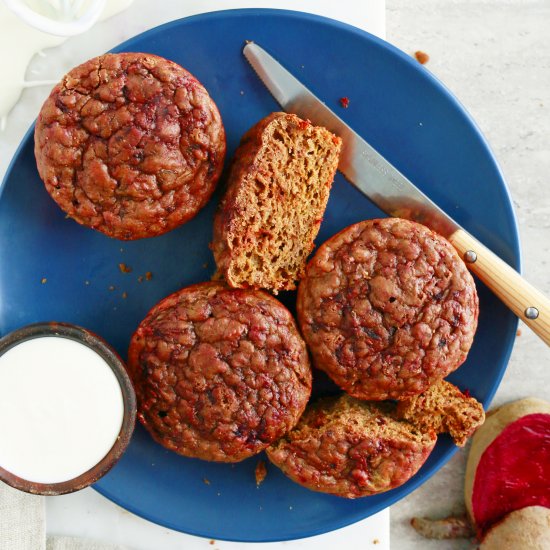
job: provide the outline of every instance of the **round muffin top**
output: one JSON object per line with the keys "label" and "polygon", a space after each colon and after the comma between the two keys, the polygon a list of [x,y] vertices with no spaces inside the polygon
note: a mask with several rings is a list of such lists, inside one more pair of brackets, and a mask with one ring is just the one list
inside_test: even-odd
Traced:
{"label": "round muffin top", "polygon": [[47,190],[61,208],[76,221],[113,237],[125,240],[156,236],[171,230],[192,218],[207,202],[221,173],[225,152],[225,135],[219,112],[203,86],[187,71],[175,63],[154,55],[142,53],[105,54],[90,60],[70,71],[52,91],[42,108],[35,127],[35,154],[39,173]]}
{"label": "round muffin top", "polygon": [[300,284],[297,303],[299,324],[312,353],[314,365],[327,372],[334,382],[354,397],[373,400],[402,399],[421,393],[437,380],[452,372],[466,359],[477,326],[478,300],[473,278],[452,246],[443,238],[424,226],[404,219],[388,218],[361,222],[347,228],[323,244],[308,265],[305,279]]}
{"label": "round muffin top", "polygon": [[413,476],[426,460],[436,443],[437,437],[433,430],[421,431],[409,422],[393,419],[391,405],[363,402],[346,395],[338,397],[323,398],[308,407],[295,428],[267,450],[268,458],[294,481],[310,489],[348,498],[363,497],[387,491],[403,484]]}
{"label": "round muffin top", "polygon": [[168,448],[186,456],[221,462],[236,462],[258,453],[293,427],[303,412],[311,392],[311,371],[305,345],[288,310],[266,292],[230,289],[218,283],[202,283],[184,289],[166,298],[153,308],[134,334],[129,348],[128,369],[135,386],[138,403],[138,417],[156,441]]}

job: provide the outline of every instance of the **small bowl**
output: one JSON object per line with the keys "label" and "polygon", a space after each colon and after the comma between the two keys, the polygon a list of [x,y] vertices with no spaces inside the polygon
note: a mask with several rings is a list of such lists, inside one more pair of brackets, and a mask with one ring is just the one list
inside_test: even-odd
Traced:
{"label": "small bowl", "polygon": [[101,15],[106,4],[106,0],[91,0],[83,11],[79,13],[79,2],[62,2],[58,8],[52,6],[57,17],[53,18],[42,15],[22,0],[4,0],[5,5],[16,15],[27,24],[42,32],[58,36],[65,37],[73,36],[85,32],[94,25]]}
{"label": "small bowl", "polygon": [[41,483],[29,481],[13,474],[0,466],[0,480],[17,489],[30,493],[51,496],[66,494],[80,490],[94,483],[107,473],[118,461],[128,446],[135,426],[136,408],[136,398],[134,389],[122,360],[110,345],[100,337],[84,328],[72,324],[52,322],[28,325],[18,329],[0,339],[0,357],[11,348],[25,341],[47,336],[53,336],[73,340],[90,348],[106,361],[112,370],[120,386],[123,402],[123,418],[119,434],[113,446],[100,462],[90,469],[77,477],[66,481],[53,483]]}

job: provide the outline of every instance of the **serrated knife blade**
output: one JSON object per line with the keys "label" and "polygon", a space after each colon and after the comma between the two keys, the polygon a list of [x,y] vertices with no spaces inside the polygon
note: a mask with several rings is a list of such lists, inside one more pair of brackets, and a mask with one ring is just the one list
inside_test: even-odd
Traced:
{"label": "serrated knife blade", "polygon": [[526,281],[511,267],[467,232],[422,192],[404,175],[399,171],[268,53],[256,43],[248,42],[243,50],[245,57],[269,91],[285,111],[293,113],[318,125],[323,126],[342,138],[343,145],[338,168],[347,179],[388,215],[408,218],[423,223],[448,239],[472,271],[519,317],[550,346],[550,300]]}

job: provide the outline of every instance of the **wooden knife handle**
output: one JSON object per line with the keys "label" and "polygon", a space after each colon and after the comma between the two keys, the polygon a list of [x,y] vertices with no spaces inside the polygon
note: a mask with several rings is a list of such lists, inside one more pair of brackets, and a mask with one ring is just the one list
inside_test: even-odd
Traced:
{"label": "wooden knife handle", "polygon": [[521,275],[476,239],[460,228],[448,238],[472,272],[476,274],[496,295],[548,345],[550,345],[550,300],[539,291],[523,279]]}

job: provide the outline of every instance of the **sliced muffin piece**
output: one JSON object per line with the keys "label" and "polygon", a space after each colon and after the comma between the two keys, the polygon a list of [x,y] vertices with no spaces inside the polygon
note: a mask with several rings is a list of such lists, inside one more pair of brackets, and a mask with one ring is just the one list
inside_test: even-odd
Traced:
{"label": "sliced muffin piece", "polygon": [[269,459],[294,481],[312,490],[349,498],[356,498],[384,492],[399,486],[409,480],[420,468],[434,447],[437,437],[433,430],[422,431],[409,422],[393,418],[393,406],[386,403],[371,403],[358,400],[346,395],[335,398],[323,398],[308,407],[295,428],[266,450]]}
{"label": "sliced muffin piece", "polygon": [[235,155],[225,194],[215,217],[212,248],[218,269],[218,275],[224,278],[230,286],[237,288],[269,289],[274,291],[295,289],[295,282],[304,276],[306,260],[312,249],[327,203],[341,148],[341,140],[324,128],[315,126],[293,114],[276,112],[261,120],[245,134]]}
{"label": "sliced muffin piece", "polygon": [[397,408],[397,416],[414,424],[423,430],[432,429],[437,433],[449,433],[457,445],[462,447],[473,434],[477,428],[483,424],[485,417],[483,406],[475,399],[464,393],[458,388],[445,380],[437,382],[421,394],[399,402]]}

